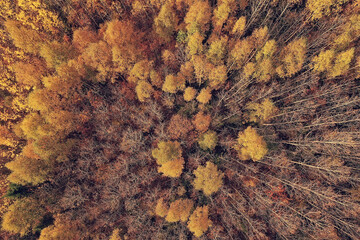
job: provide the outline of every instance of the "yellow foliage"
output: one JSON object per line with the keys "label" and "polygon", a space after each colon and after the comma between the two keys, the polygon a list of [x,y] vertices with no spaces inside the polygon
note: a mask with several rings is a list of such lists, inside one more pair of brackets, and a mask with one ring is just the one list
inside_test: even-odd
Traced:
{"label": "yellow foliage", "polygon": [[157,148],[152,150],[152,155],[156,160],[157,164],[161,165],[165,163],[173,160],[178,159],[181,157],[182,151],[180,145],[180,143],[175,141],[175,142],[170,141],[164,142],[166,141],[162,141],[158,143],[158,147]]}
{"label": "yellow foliage", "polygon": [[190,214],[190,212],[194,204],[194,202],[190,199],[178,199],[170,204],[170,208],[169,209],[166,217],[166,221],[171,222],[176,222],[178,221],[185,222],[187,221]]}
{"label": "yellow foliage", "polygon": [[180,74],[184,76],[187,82],[192,83],[193,81],[194,70],[193,65],[191,61],[189,61],[185,62],[182,66],[181,64],[180,70]]}
{"label": "yellow foliage", "polygon": [[204,38],[199,32],[195,32],[195,33],[190,36],[189,35],[187,47],[190,56],[198,54],[201,54],[203,51],[204,50],[202,42],[203,42]]}
{"label": "yellow foliage", "polygon": [[27,115],[26,116],[22,121],[20,125],[20,127],[22,131],[28,139],[37,139],[41,137],[40,133],[41,128],[44,128],[45,122],[45,120],[37,113],[31,113]]}
{"label": "yellow foliage", "polygon": [[30,29],[28,29],[22,26],[17,22],[15,21],[9,20],[5,22],[5,26],[7,31],[12,39],[15,46],[27,52],[35,54],[38,54],[40,50],[41,45],[43,42],[41,37],[37,31]]}
{"label": "yellow foliage", "polygon": [[116,228],[116,229],[113,230],[112,234],[109,239],[110,240],[122,240],[122,238],[120,236],[120,230]]}
{"label": "yellow foliage", "polygon": [[15,18],[23,24],[29,26],[33,29],[39,31],[44,31],[49,32],[52,34],[58,34],[59,30],[64,28],[63,23],[59,19],[56,13],[50,11],[44,2],[40,0],[30,0],[32,1],[24,0],[18,0],[17,5],[15,10],[16,14]]}
{"label": "yellow foliage", "polygon": [[37,227],[41,222],[42,218],[45,214],[45,210],[40,206],[36,199],[29,198],[23,198],[16,201],[11,205],[9,207],[7,212],[3,215],[2,229],[13,233],[20,234],[21,237],[29,233],[34,233]]}
{"label": "yellow foliage", "polygon": [[47,89],[67,97],[67,96],[72,95],[73,91],[81,86],[81,79],[86,76],[86,70],[81,67],[82,66],[77,65],[76,61],[71,60],[67,62],[60,65],[56,68],[57,75],[50,75],[43,78],[42,81],[44,85]]}
{"label": "yellow foliage", "polygon": [[171,93],[175,93],[180,90],[183,90],[185,87],[185,79],[179,76],[179,77],[172,75],[171,74],[166,76],[164,83],[162,87],[162,90],[165,92]]}
{"label": "yellow foliage", "polygon": [[20,155],[16,157],[13,161],[7,163],[5,166],[13,172],[8,176],[8,180],[13,183],[19,184],[23,185],[28,184],[36,185],[45,181],[46,181],[51,170],[51,166],[43,160],[30,158],[25,157]]}
{"label": "yellow foliage", "polygon": [[318,72],[323,72],[331,70],[333,59],[334,61],[335,55],[335,51],[333,50],[327,50],[325,51],[321,51],[317,57],[316,55],[313,59],[314,66],[314,70]]}
{"label": "yellow foliage", "polygon": [[233,48],[230,53],[231,57],[231,60],[236,64],[235,67],[236,69],[240,69],[245,62],[246,62],[249,57],[249,56],[252,51],[253,50],[251,41],[250,40],[246,38],[247,39],[238,40]]}
{"label": "yellow foliage", "polygon": [[262,159],[267,153],[268,149],[267,150],[267,145],[262,136],[258,135],[255,129],[254,129],[250,126],[243,131],[245,132],[239,132],[238,139],[237,138],[238,143],[239,144],[234,147],[238,151],[239,157],[242,160],[247,160],[251,159],[254,161],[258,161]]}
{"label": "yellow foliage", "polygon": [[201,135],[198,140],[199,145],[201,149],[205,150],[210,149],[208,150],[212,150],[216,147],[218,139],[217,136],[216,132],[212,131],[207,131],[207,132]]}
{"label": "yellow foliage", "polygon": [[28,97],[28,106],[34,110],[40,111],[42,113],[46,112],[51,110],[56,106],[58,99],[57,93],[47,89],[36,89],[31,92]]}
{"label": "yellow foliage", "polygon": [[72,42],[74,46],[78,49],[82,51],[88,47],[89,45],[90,44],[99,41],[99,39],[96,32],[93,31],[88,28],[81,28],[74,30],[73,36],[73,40]]}
{"label": "yellow foliage", "polygon": [[58,41],[51,41],[53,42],[43,44],[41,47],[40,51],[40,55],[44,58],[49,68],[55,68],[62,63],[66,62],[70,59],[75,57],[76,53],[73,48],[69,44],[57,42]]}
{"label": "yellow foliage", "polygon": [[211,17],[211,13],[212,11],[208,1],[207,1],[199,0],[201,1],[196,1],[192,4],[191,5],[186,15],[184,20],[187,25],[186,27],[189,33],[192,34],[197,31],[199,31],[203,33],[207,30],[209,26],[208,25],[210,21]]}
{"label": "yellow foliage", "polygon": [[212,226],[212,222],[208,217],[208,206],[203,206],[205,207],[197,207],[193,213],[191,215],[188,222],[188,229],[192,232],[193,232],[196,237],[200,237],[205,232],[206,232],[209,227]]}
{"label": "yellow foliage", "polygon": [[191,87],[187,87],[184,92],[183,96],[185,101],[190,101],[194,99],[197,93],[197,90]]}
{"label": "yellow foliage", "polygon": [[82,234],[76,229],[76,226],[69,221],[67,220],[63,220],[60,216],[56,216],[54,225],[49,226],[45,228],[42,230],[40,235],[39,240],[68,240],[81,239],[80,235]]}
{"label": "yellow foliage", "polygon": [[34,143],[34,152],[40,156],[42,160],[51,161],[64,162],[69,160],[68,155],[73,148],[75,147],[78,142],[74,139],[69,139],[65,141],[61,141],[64,136],[54,135],[50,136],[45,136],[39,139],[35,142]]}
{"label": "yellow foliage", "polygon": [[176,24],[177,23],[176,14],[170,2],[166,2],[161,8],[159,13],[157,17],[155,17],[154,22],[155,30],[158,35],[168,41],[170,41],[173,34],[175,30]]}
{"label": "yellow foliage", "polygon": [[214,89],[218,89],[226,82],[227,78],[227,69],[225,65],[221,65],[212,69],[209,75],[209,81],[210,87]]}
{"label": "yellow foliage", "polygon": [[163,164],[158,168],[158,172],[162,173],[165,175],[163,176],[174,177],[180,177],[181,174],[184,166],[183,167],[184,163],[185,163],[183,158],[181,157],[174,160],[170,161],[169,161]]}
{"label": "yellow foliage", "polygon": [[56,132],[58,134],[56,135],[64,136],[71,132],[75,130],[77,126],[77,115],[69,111],[61,110],[55,110],[53,111],[48,111],[44,118],[46,122],[47,123],[51,125],[52,130]]}
{"label": "yellow foliage", "polygon": [[27,158],[39,159],[40,157],[39,155],[35,153],[34,148],[33,141],[28,141],[27,145],[23,147],[22,151],[22,155]]}
{"label": "yellow foliage", "polygon": [[200,56],[194,55],[193,57],[192,55],[191,61],[193,65],[196,79],[198,84],[202,84],[205,79],[208,78],[209,72],[214,66],[202,55]]}
{"label": "yellow foliage", "polygon": [[234,25],[233,30],[232,28],[232,33],[238,36],[241,36],[244,32],[246,25],[246,18],[247,17],[243,16],[239,18]]}
{"label": "yellow foliage", "polygon": [[150,80],[152,85],[156,87],[161,88],[161,87],[163,84],[163,80],[161,76],[157,71],[153,70],[151,70],[150,73]]}
{"label": "yellow foliage", "polygon": [[302,67],[305,60],[307,47],[306,46],[306,40],[305,38],[301,38],[296,40],[295,40],[288,44],[282,51],[283,58],[282,59],[283,66],[281,66],[281,71],[277,70],[279,76],[282,77],[286,77],[291,76],[295,74],[299,71],[300,71]]}
{"label": "yellow foliage", "polygon": [[216,9],[214,9],[214,18],[213,22],[215,26],[220,27],[225,23],[228,18],[233,6],[231,6],[226,2],[222,2],[220,5],[219,3]]}
{"label": "yellow foliage", "polygon": [[220,39],[214,40],[210,45],[209,49],[206,55],[210,62],[217,65],[222,64],[226,53],[227,39],[228,38],[223,37]]}
{"label": "yellow foliage", "polygon": [[276,41],[274,40],[270,40],[265,43],[265,44],[261,50],[257,53],[256,58],[256,66],[254,74],[253,72],[253,77],[255,77],[258,81],[262,82],[266,82],[270,80],[273,75],[275,74],[275,70],[272,58],[276,50]]}
{"label": "yellow foliage", "polygon": [[314,20],[330,14],[331,13],[337,12],[341,10],[341,5],[345,3],[349,2],[349,0],[308,0],[306,6],[310,11],[312,14],[311,16]]}
{"label": "yellow foliage", "polygon": [[139,81],[135,89],[135,90],[137,94],[137,98],[138,96],[139,101],[143,102],[147,99],[151,97],[154,91],[154,90],[151,85],[151,84],[146,81],[140,80],[142,81]]}
{"label": "yellow foliage", "polygon": [[244,66],[243,70],[243,74],[244,72],[245,77],[249,77],[253,75],[256,70],[256,66],[255,63],[251,62],[249,62]]}
{"label": "yellow foliage", "polygon": [[111,49],[107,43],[103,41],[99,41],[99,42],[89,44],[85,51],[84,51],[82,56],[83,56],[86,65],[87,65],[95,69],[99,72],[99,79],[97,80],[101,81],[108,76],[112,69],[112,54]]}
{"label": "yellow foliage", "polygon": [[272,39],[272,40],[267,41],[263,47],[257,54],[256,56],[256,60],[258,61],[265,58],[272,57],[275,52],[277,48],[276,45],[276,41]]}
{"label": "yellow foliage", "polygon": [[15,138],[14,134],[11,132],[10,132],[8,128],[2,125],[0,125],[0,145],[2,145],[13,148],[17,146],[18,142]]}
{"label": "yellow foliage", "polygon": [[355,49],[353,48],[352,48],[345,51],[339,53],[336,57],[332,68],[330,69],[329,74],[330,77],[336,77],[345,74],[348,70],[350,66],[350,62],[351,62],[354,56]]}
{"label": "yellow foliage", "polygon": [[203,191],[205,195],[209,196],[214,193],[218,191],[223,184],[223,178],[224,174],[219,170],[218,169],[216,165],[211,162],[206,162],[206,167],[202,166],[200,166],[195,170],[194,171],[195,178],[193,184],[195,189],[197,190],[201,190]]}
{"label": "yellow foliage", "polygon": [[168,207],[166,203],[164,203],[164,199],[162,198],[160,198],[157,202],[155,209],[155,214],[161,217],[165,217],[167,215],[169,207]]}
{"label": "yellow foliage", "polygon": [[250,42],[251,42],[253,48],[257,48],[263,45],[266,40],[267,40],[268,36],[268,27],[266,26],[262,28],[258,28],[254,30],[250,38]]}
{"label": "yellow foliage", "polygon": [[257,103],[249,103],[246,107],[246,109],[250,111],[248,116],[250,121],[263,123],[269,121],[271,118],[278,110],[277,108],[272,101],[268,99],[264,99],[261,104]]}
{"label": "yellow foliage", "polygon": [[207,87],[202,89],[201,90],[199,94],[196,99],[199,103],[206,104],[211,100],[212,95],[211,94],[211,90],[212,92],[211,88]]}
{"label": "yellow foliage", "polygon": [[22,84],[32,87],[36,86],[37,87],[41,86],[40,85],[42,76],[46,73],[46,68],[43,63],[39,60],[35,58],[33,59],[32,60],[32,64],[22,62],[18,62],[14,64],[13,68],[15,73],[16,79],[16,81]]}

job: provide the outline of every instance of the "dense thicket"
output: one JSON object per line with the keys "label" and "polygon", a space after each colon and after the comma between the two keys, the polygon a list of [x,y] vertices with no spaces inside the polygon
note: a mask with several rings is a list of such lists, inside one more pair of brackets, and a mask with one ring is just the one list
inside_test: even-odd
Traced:
{"label": "dense thicket", "polygon": [[356,0],[216,0],[134,0],[130,1],[90,0],[18,0],[14,1],[0,0],[0,58],[1,62],[0,95],[0,180],[2,228],[1,237],[7,239],[73,240],[80,239],[353,239],[360,239],[360,131],[359,85],[360,71],[360,2]]}

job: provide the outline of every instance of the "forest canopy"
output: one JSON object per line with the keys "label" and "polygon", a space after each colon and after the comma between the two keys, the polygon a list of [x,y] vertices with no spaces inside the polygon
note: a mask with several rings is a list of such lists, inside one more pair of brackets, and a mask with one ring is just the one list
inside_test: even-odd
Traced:
{"label": "forest canopy", "polygon": [[0,0],[0,194],[1,239],[79,240],[84,239],[245,239],[257,240],[276,239],[360,239],[360,32],[360,0],[111,0]]}

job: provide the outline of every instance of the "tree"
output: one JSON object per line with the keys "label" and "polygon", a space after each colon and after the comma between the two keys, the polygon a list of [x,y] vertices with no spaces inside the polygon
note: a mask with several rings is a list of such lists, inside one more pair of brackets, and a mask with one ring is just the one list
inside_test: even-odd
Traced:
{"label": "tree", "polygon": [[275,40],[270,40],[265,43],[265,44],[261,50],[257,53],[256,58],[256,68],[253,77],[257,79],[257,81],[264,82],[266,82],[270,80],[275,73],[275,70],[273,61],[273,57],[275,52],[277,48]]}
{"label": "tree", "polygon": [[195,32],[195,33],[189,36],[188,39],[187,50],[188,48],[189,56],[200,54],[204,51],[204,47],[202,43],[204,39],[204,38],[201,33],[197,32]]}
{"label": "tree", "polygon": [[162,90],[165,92],[171,93],[175,93],[180,90],[183,90],[185,87],[185,79],[178,77],[170,74],[166,76],[164,83],[162,87]]}
{"label": "tree", "polygon": [[154,22],[155,30],[158,35],[167,41],[170,41],[175,31],[175,27],[177,23],[176,15],[174,10],[170,2],[166,2],[161,8],[159,13],[157,17],[155,17]]}
{"label": "tree", "polygon": [[249,57],[251,53],[253,50],[251,41],[247,38],[241,40],[237,40],[237,41],[234,46],[230,53],[230,57],[231,61],[230,62],[235,64],[235,69],[240,69],[244,64]]}
{"label": "tree", "polygon": [[246,27],[246,18],[247,17],[243,16],[241,17],[236,21],[232,30],[232,33],[237,36],[241,36],[244,32]]}
{"label": "tree", "polygon": [[354,56],[354,48],[353,48],[337,53],[333,50],[332,49],[320,52],[319,55],[314,57],[313,60],[314,67],[314,71],[319,72],[319,73],[324,72],[330,77],[336,77],[345,74],[348,70],[350,66],[350,64]]}
{"label": "tree", "polygon": [[196,237],[198,237],[202,236],[204,232],[206,232],[209,227],[212,226],[212,222],[208,217],[208,206],[205,206],[201,207],[197,207],[193,213],[191,215],[188,222],[188,229],[192,232],[193,232]]}
{"label": "tree", "polygon": [[39,139],[42,135],[43,137],[42,130],[49,130],[47,131],[51,132],[49,128],[50,127],[45,124],[45,121],[41,115],[37,113],[30,113],[23,119],[20,125],[20,128],[28,140],[29,139]]}
{"label": "tree", "polygon": [[198,130],[200,132],[204,132],[209,128],[211,121],[212,120],[210,115],[203,112],[198,112],[195,116],[193,122],[193,123],[195,126],[196,130]]}
{"label": "tree", "polygon": [[111,72],[113,64],[112,59],[112,54],[111,49],[107,43],[103,41],[99,41],[99,42],[89,44],[85,51],[83,52],[82,56],[86,65],[90,66],[98,72],[98,81],[103,81],[108,77],[110,72]]}
{"label": "tree", "polygon": [[269,121],[274,114],[279,110],[277,108],[274,104],[270,99],[267,98],[263,100],[261,104],[257,103],[249,103],[246,107],[247,110],[249,110],[249,114],[248,115],[249,121],[257,122],[261,123]]}
{"label": "tree", "polygon": [[185,222],[187,221],[190,214],[190,212],[194,204],[194,202],[190,199],[178,199],[170,204],[170,208],[169,209],[166,217],[166,221],[171,222],[176,222],[178,221]]}
{"label": "tree", "polygon": [[332,0],[308,0],[306,6],[309,9],[312,14],[311,16],[313,20],[315,20],[321,18],[330,14],[330,13],[339,11],[341,9],[341,5],[348,2],[350,0],[338,0],[340,1]]}
{"label": "tree", "polygon": [[282,56],[282,60],[280,61],[284,64],[275,69],[280,77],[286,77],[291,76],[295,74],[299,71],[300,71],[305,61],[306,55],[307,46],[306,43],[306,38],[302,37],[291,42],[283,49],[281,54]]}
{"label": "tree", "polygon": [[350,64],[354,56],[355,49],[353,48],[352,48],[345,51],[338,53],[335,59],[333,66],[329,72],[329,76],[332,77],[336,77],[342,75],[344,75],[348,70],[350,66]]}
{"label": "tree", "polygon": [[27,52],[35,54],[38,54],[43,43],[43,39],[37,31],[30,29],[26,28],[16,21],[9,20],[5,22],[5,26],[7,31],[10,35],[10,36],[13,40],[15,46]]}
{"label": "tree", "polygon": [[39,226],[45,213],[45,211],[39,203],[38,201],[32,198],[22,198],[24,199],[17,200],[11,205],[9,207],[7,212],[3,215],[2,229],[13,233],[20,234],[20,236],[24,236],[30,233],[35,233],[37,226]]}
{"label": "tree", "polygon": [[65,217],[60,216],[56,216],[54,224],[42,229],[39,239],[40,240],[66,240],[81,239],[81,233],[77,228],[76,224],[75,224],[68,219],[63,218]]}
{"label": "tree", "polygon": [[164,199],[162,198],[160,198],[157,202],[155,209],[155,214],[161,217],[165,217],[167,215],[169,208],[165,202],[164,204]]}
{"label": "tree", "polygon": [[41,81],[42,76],[46,74],[46,67],[42,61],[38,59],[34,58],[33,58],[31,63],[18,62],[13,65],[15,66],[13,66],[16,78],[16,81],[22,84],[32,87],[37,86],[35,87],[40,87]]}
{"label": "tree", "polygon": [[138,82],[136,87],[135,90],[137,94],[137,96],[140,102],[144,102],[146,99],[151,98],[152,94],[153,94],[154,90],[151,85],[151,84],[146,81],[142,80]]}
{"label": "tree", "polygon": [[187,87],[184,92],[183,96],[185,101],[190,102],[188,101],[192,101],[195,97],[197,93],[197,90],[191,87]]}
{"label": "tree", "polygon": [[210,45],[207,54],[206,52],[207,57],[212,64],[218,65],[223,64],[223,61],[225,57],[226,53],[227,42],[227,38],[223,37],[222,38],[214,40]]}
{"label": "tree", "polygon": [[184,160],[181,155],[182,153],[181,146],[180,148],[180,143],[176,142],[169,141],[165,142],[166,141],[162,141],[158,143],[158,147],[157,148],[152,150],[152,155],[156,160],[157,164],[161,166],[157,169],[164,174],[164,176],[174,177],[178,177],[181,175],[183,167],[184,161]]}
{"label": "tree", "polygon": [[64,63],[73,58],[77,55],[75,49],[70,45],[66,43],[61,43],[57,41],[53,41],[48,43],[44,43],[41,47],[39,52],[40,56],[44,58],[49,68],[55,68],[61,64]]}
{"label": "tree", "polygon": [[204,55],[194,55],[193,57],[192,55],[191,61],[193,66],[196,79],[198,84],[200,85],[208,78],[210,70],[214,68],[213,64],[210,63]]}
{"label": "tree", "polygon": [[238,152],[239,158],[242,160],[247,160],[251,159],[254,161],[258,161],[262,159],[267,153],[268,149],[267,150],[267,145],[262,136],[258,135],[255,129],[254,129],[250,126],[243,131],[245,132],[239,132],[237,142],[238,140],[238,144],[234,147]]}
{"label": "tree", "polygon": [[333,50],[325,50],[327,51],[322,50],[319,54],[319,55],[314,57],[312,61],[313,61],[314,67],[313,66],[314,71],[319,72],[323,72],[331,70],[333,59],[334,61],[335,55],[335,51]]}
{"label": "tree", "polygon": [[153,70],[151,70],[150,73],[150,80],[152,85],[158,88],[161,88],[162,84],[163,86],[163,81],[162,77],[157,71]]}
{"label": "tree", "polygon": [[175,178],[180,176],[184,167],[184,159],[181,157],[170,161],[169,161],[163,164],[158,168],[158,172],[163,173],[165,177],[166,176]]}
{"label": "tree", "polygon": [[122,238],[120,236],[120,231],[117,227],[116,229],[114,229],[109,239],[110,240],[122,240]]}
{"label": "tree", "polygon": [[152,63],[147,60],[141,60],[134,65],[129,74],[128,82],[129,81],[135,83],[136,83],[139,81],[144,80],[142,81],[149,79],[150,73],[152,69],[151,70]]}
{"label": "tree", "polygon": [[201,90],[199,94],[196,99],[197,99],[197,101],[203,104],[207,104],[211,99],[212,95],[211,94],[211,89],[208,87],[206,88],[201,89]]}
{"label": "tree", "polygon": [[171,117],[167,130],[169,134],[172,139],[177,139],[185,137],[193,128],[191,121],[190,121],[184,117],[178,114],[176,114]]}
{"label": "tree", "polygon": [[205,195],[209,196],[214,193],[218,191],[223,184],[223,178],[224,174],[220,171],[218,169],[216,165],[211,162],[206,162],[206,166],[200,166],[195,170],[194,171],[195,178],[193,184],[195,189],[197,190],[201,190],[203,191]]}
{"label": "tree", "polygon": [[181,64],[180,70],[180,73],[178,74],[182,74],[180,75],[184,76],[188,83],[192,83],[194,78],[194,69],[193,65],[191,61],[189,61],[185,62],[182,66]]}
{"label": "tree", "polygon": [[227,69],[225,65],[221,65],[212,69],[209,75],[209,83],[211,88],[218,89],[226,82],[227,78]]}
{"label": "tree", "polygon": [[211,13],[212,11],[208,1],[204,1],[200,0],[201,1],[196,1],[192,4],[191,5],[186,15],[184,20],[187,25],[186,27],[189,33],[192,34],[198,31],[203,33],[207,30],[209,26],[208,25],[210,21],[211,17]]}
{"label": "tree", "polygon": [[96,32],[93,31],[87,27],[88,28],[80,28],[75,30],[73,34],[73,40],[72,42],[75,47],[81,51],[83,51],[92,43],[98,42],[100,40]]}
{"label": "tree", "polygon": [[214,11],[214,20],[212,21],[217,28],[220,28],[226,21],[227,20],[232,9],[234,10],[235,6],[234,5],[234,1],[223,1],[220,3],[218,3],[218,5],[216,9]]}
{"label": "tree", "polygon": [[12,161],[7,163],[5,166],[13,172],[8,176],[8,180],[13,183],[24,185],[29,184],[36,185],[43,182],[47,180],[50,173],[52,169],[52,165],[43,160],[34,158],[30,158],[20,155]]}
{"label": "tree", "polygon": [[212,150],[216,147],[218,139],[217,136],[216,132],[210,130],[205,133],[204,133],[199,137],[198,142],[201,149],[206,150]]}

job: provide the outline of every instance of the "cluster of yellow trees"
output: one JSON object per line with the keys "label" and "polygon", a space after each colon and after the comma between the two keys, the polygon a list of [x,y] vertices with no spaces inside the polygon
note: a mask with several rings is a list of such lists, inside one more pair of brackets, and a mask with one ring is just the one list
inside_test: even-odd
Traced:
{"label": "cluster of yellow trees", "polygon": [[[161,217],[165,217],[166,222],[175,222],[180,221],[186,223],[189,230],[194,233],[195,236],[200,237],[212,225],[212,221],[209,218],[209,211],[208,206],[196,207],[193,211],[194,205],[194,201],[190,199],[179,199],[172,202],[171,203],[169,208],[162,198],[158,200],[155,209],[155,214]],[[196,190],[202,190],[205,195],[209,196],[219,190],[223,183],[223,178],[224,174],[220,172],[217,168],[217,166],[210,162],[207,162],[205,167],[200,165],[194,172],[195,177],[193,185]]]}

